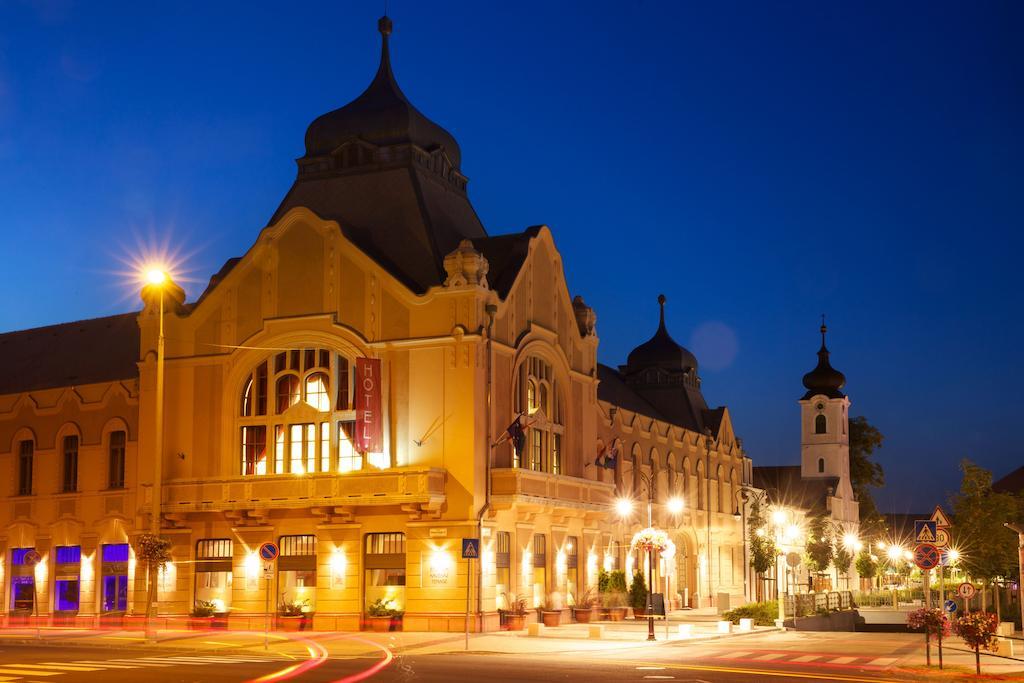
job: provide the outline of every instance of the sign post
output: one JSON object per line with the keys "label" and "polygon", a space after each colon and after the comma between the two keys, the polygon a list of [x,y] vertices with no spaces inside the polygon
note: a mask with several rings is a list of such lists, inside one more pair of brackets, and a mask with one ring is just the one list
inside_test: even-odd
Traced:
{"label": "sign post", "polygon": [[479,559],[480,555],[480,538],[462,538],[462,558],[467,560],[467,581],[466,604],[465,629],[465,649],[469,651],[470,607],[471,590],[472,580],[472,563],[473,559]]}
{"label": "sign post", "polygon": [[[940,549],[941,559],[939,566],[939,603],[944,605],[945,597],[944,574],[944,568],[948,561],[948,556],[947,549],[949,544],[950,538],[949,530],[950,524],[948,519],[940,506],[936,506],[929,520],[936,523],[936,537],[934,544]],[[941,667],[941,647],[940,649],[940,669]]]}
{"label": "sign post", "polygon": [[264,649],[269,650],[269,635],[271,614],[270,609],[270,600],[271,586],[274,575],[275,562],[279,554],[279,549],[277,545],[271,542],[267,542],[262,544],[259,549],[259,554],[263,564],[263,577],[265,581],[265,618]]}

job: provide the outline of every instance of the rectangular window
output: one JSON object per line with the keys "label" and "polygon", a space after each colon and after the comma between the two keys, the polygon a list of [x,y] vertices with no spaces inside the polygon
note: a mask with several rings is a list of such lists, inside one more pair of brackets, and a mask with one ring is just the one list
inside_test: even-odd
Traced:
{"label": "rectangular window", "polygon": [[349,362],[347,358],[341,355],[337,356],[338,364],[338,389],[337,410],[348,410],[351,408],[350,399],[350,381]]}
{"label": "rectangular window", "polygon": [[546,585],[546,536],[543,534],[535,534],[533,540],[533,545],[532,598],[532,602],[530,606],[536,607],[542,604],[547,594]]}
{"label": "rectangular window", "polygon": [[202,539],[197,542],[196,549],[195,576],[195,604],[208,603],[217,614],[228,612],[231,606],[233,541],[229,539]]}
{"label": "rectangular window", "polygon": [[315,535],[293,535],[280,537],[280,555],[284,557],[303,556],[311,556],[316,554],[316,539]]}
{"label": "rectangular window", "polygon": [[262,475],[267,474],[266,449],[266,426],[250,426],[242,427],[242,475]]}
{"label": "rectangular window", "polygon": [[103,544],[101,548],[101,612],[122,612],[127,610],[127,596],[128,574],[129,548],[128,544]]}
{"label": "rectangular window", "polygon": [[79,439],[78,435],[70,435],[63,438],[63,467],[62,492],[68,493],[77,491],[78,475],[78,461]]}
{"label": "rectangular window", "polygon": [[58,546],[56,549],[56,564],[67,564],[80,563],[81,559],[81,550],[80,546]]}
{"label": "rectangular window", "polygon": [[19,462],[18,495],[32,495],[34,447],[34,441],[26,440],[19,443]]}
{"label": "rectangular window", "polygon": [[305,474],[303,462],[303,451],[302,447],[303,441],[303,424],[290,425],[290,472],[294,474]]}
{"label": "rectangular window", "polygon": [[297,371],[301,370],[300,369],[300,350],[291,350],[290,353],[290,369]]}
{"label": "rectangular window", "polygon": [[554,474],[562,474],[561,450],[562,436],[556,433],[557,434],[552,434],[551,451],[551,472]]}
{"label": "rectangular window", "polygon": [[537,429],[533,429],[529,431],[531,444],[530,451],[530,469],[536,471],[543,471],[543,442],[545,433]]}
{"label": "rectangular window", "polygon": [[316,366],[316,359],[317,355],[315,349],[305,349],[304,352],[304,370],[308,371]]}
{"label": "rectangular window", "polygon": [[79,609],[81,546],[57,546],[55,554],[55,566],[54,570],[55,588],[55,609],[59,612],[75,612]]}
{"label": "rectangular window", "polygon": [[277,562],[279,604],[283,607],[287,605],[296,606],[304,613],[315,611],[317,563],[316,550],[317,545],[315,535],[291,535],[278,538],[281,555]]}
{"label": "rectangular window", "polygon": [[109,439],[109,485],[110,489],[124,488],[125,482],[125,463],[126,433],[123,431],[110,432]]}
{"label": "rectangular window", "polygon": [[320,467],[321,472],[331,472],[330,455],[330,423],[324,422],[320,424],[320,458],[321,462]]}
{"label": "rectangular window", "polygon": [[579,585],[578,554],[579,550],[578,537],[572,536],[568,536],[564,548],[566,567],[566,587],[567,599],[571,604],[575,604],[579,596]]}
{"label": "rectangular window", "polygon": [[275,374],[278,374],[282,372],[286,369],[286,364],[287,356],[286,352],[279,352],[275,357]]}
{"label": "rectangular window", "polygon": [[496,596],[498,608],[504,610],[509,609],[511,598],[511,536],[510,532],[498,531],[495,537],[495,572]]}
{"label": "rectangular window", "polygon": [[274,425],[275,445],[275,467],[274,471],[277,473],[283,473],[286,471],[285,466],[285,442],[286,434],[284,425]]}
{"label": "rectangular window", "polygon": [[401,610],[405,608],[406,563],[405,534],[400,532],[366,534],[366,540],[364,562],[365,570],[365,579],[364,608],[381,599],[390,607]]}
{"label": "rectangular window", "polygon": [[26,564],[25,559],[26,554],[35,548],[13,548],[12,553],[11,600],[10,607],[13,612],[30,613],[35,603],[34,567]]}
{"label": "rectangular window", "polygon": [[355,430],[355,421],[338,422],[339,461],[338,466],[338,472],[348,472],[362,469],[362,459],[361,454],[356,451],[352,441]]}
{"label": "rectangular window", "polygon": [[256,415],[266,415],[267,406],[268,384],[268,378],[267,363],[265,362],[259,365],[256,372],[256,392],[255,396],[256,402]]}
{"label": "rectangular window", "polygon": [[330,352],[326,350],[319,350],[319,367],[326,369],[330,368]]}
{"label": "rectangular window", "polygon": [[305,444],[306,466],[306,472],[311,473],[316,472],[316,459],[318,443],[317,432],[317,424],[307,424],[305,427]]}

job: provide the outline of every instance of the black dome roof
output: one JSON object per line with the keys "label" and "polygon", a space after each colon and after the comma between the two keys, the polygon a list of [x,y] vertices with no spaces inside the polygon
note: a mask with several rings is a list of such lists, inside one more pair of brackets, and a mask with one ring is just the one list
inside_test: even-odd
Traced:
{"label": "black dome roof", "polygon": [[808,399],[815,395],[824,395],[830,398],[842,398],[846,396],[840,391],[845,384],[845,375],[831,366],[829,360],[829,352],[825,343],[825,338],[827,330],[823,320],[820,330],[822,337],[822,345],[818,353],[818,364],[812,371],[804,375],[803,384],[808,390],[802,399]]}
{"label": "black dome roof", "polygon": [[345,106],[322,115],[310,124],[305,135],[306,157],[326,156],[347,140],[355,137],[380,146],[411,143],[429,151],[442,147],[457,170],[460,165],[460,149],[453,136],[440,126],[428,119],[411,104],[397,84],[391,68],[388,42],[392,27],[392,21],[386,15],[377,22],[382,38],[381,61],[375,78],[361,95]]}
{"label": "black dome roof", "polygon": [[668,333],[665,324],[664,307],[666,299],[663,294],[658,297],[660,308],[660,319],[659,326],[655,334],[651,339],[637,347],[629,355],[627,361],[627,372],[630,374],[649,367],[658,367],[670,370],[697,370],[697,360],[692,353],[674,341]]}

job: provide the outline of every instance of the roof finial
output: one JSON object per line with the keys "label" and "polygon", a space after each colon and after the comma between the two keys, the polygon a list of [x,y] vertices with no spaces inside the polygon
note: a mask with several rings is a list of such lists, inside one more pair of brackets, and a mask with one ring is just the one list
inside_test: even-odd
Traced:
{"label": "roof finial", "polygon": [[827,346],[825,342],[826,338],[827,327],[825,323],[825,316],[824,312],[821,316],[822,321],[821,325],[820,330],[822,337],[822,347],[823,349]]}
{"label": "roof finial", "polygon": [[664,294],[659,294],[658,298],[658,302],[660,307],[660,327],[664,328],[665,322],[665,314],[664,310],[665,304],[667,300]]}

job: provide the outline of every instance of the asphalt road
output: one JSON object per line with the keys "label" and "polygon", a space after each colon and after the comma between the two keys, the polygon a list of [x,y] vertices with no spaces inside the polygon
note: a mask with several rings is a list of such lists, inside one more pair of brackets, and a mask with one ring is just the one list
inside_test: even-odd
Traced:
{"label": "asphalt road", "polygon": [[[684,683],[747,683],[788,680],[866,682],[893,679],[889,668],[914,647],[912,642],[881,634],[821,634],[799,637],[778,635],[615,651],[528,655],[467,654],[431,655],[396,653],[394,659],[370,679],[382,682],[426,682],[479,681],[487,683],[516,683],[524,681],[633,682],[668,680]],[[168,682],[244,682],[273,683],[277,681],[355,683],[360,673],[381,661],[379,656],[330,657],[320,662],[269,654],[155,652],[142,646],[119,648],[78,648],[26,645],[6,645],[0,648],[0,682],[50,683],[163,681]]]}

